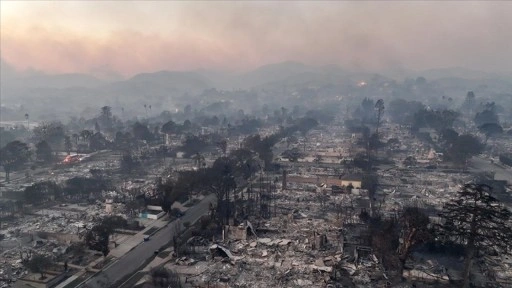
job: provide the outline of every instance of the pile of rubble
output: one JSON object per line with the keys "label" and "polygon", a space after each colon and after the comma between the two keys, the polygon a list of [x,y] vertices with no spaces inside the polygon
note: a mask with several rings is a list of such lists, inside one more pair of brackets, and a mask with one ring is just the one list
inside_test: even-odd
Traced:
{"label": "pile of rubble", "polygon": [[[239,225],[224,226],[223,241],[211,243],[203,238],[192,237],[187,244],[199,247],[185,257],[181,257],[170,263],[165,267],[183,274],[187,282],[196,287],[207,287],[214,284],[229,287],[321,287],[343,283],[343,287],[366,287],[370,283],[386,283],[386,276],[375,256],[371,253],[356,255],[351,250],[343,251],[343,231],[335,209],[327,209],[316,201],[308,201],[307,197],[313,197],[311,193],[296,191],[280,191],[277,205],[288,205],[292,200],[296,208],[286,214],[264,220],[245,221]],[[303,197],[303,201],[295,204],[297,198]]]}

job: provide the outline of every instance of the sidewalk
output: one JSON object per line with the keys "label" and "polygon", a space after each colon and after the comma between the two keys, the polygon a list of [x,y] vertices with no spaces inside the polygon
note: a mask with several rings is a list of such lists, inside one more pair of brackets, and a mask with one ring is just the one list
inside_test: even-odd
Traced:
{"label": "sidewalk", "polygon": [[173,253],[174,251],[175,250],[171,247],[161,252],[167,252],[170,254],[163,258],[157,256],[147,265],[142,269],[142,271],[147,272],[151,270],[153,268],[164,264],[174,259]]}
{"label": "sidewalk", "polygon": [[[108,266],[112,264],[117,261],[117,259],[121,257],[141,243],[144,242],[144,237],[146,232],[154,227],[158,229],[154,232],[157,232],[160,228],[165,227],[168,223],[168,216],[165,216],[157,220],[155,220],[141,231],[134,235],[124,235],[118,238],[117,242],[117,247],[111,250],[107,257],[111,257],[116,258],[107,265]],[[96,266],[100,262],[104,261],[104,257],[101,257],[87,264],[87,268],[93,269],[92,267]]]}
{"label": "sidewalk", "polygon": [[145,233],[149,230],[153,228],[158,228],[153,232],[157,232],[161,228],[165,227],[168,223],[168,216],[165,216],[160,219],[154,221],[143,230],[132,236],[125,237],[123,242],[118,243],[117,247],[111,250],[109,254],[114,257],[119,258],[121,257],[141,243],[144,242]]}

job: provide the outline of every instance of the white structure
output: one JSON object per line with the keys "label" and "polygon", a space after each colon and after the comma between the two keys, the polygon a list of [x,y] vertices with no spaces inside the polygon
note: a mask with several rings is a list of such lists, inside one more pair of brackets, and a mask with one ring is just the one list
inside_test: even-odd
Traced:
{"label": "white structure", "polygon": [[161,206],[147,205],[145,210],[140,213],[139,216],[140,218],[147,219],[151,219],[155,220],[160,218],[164,216],[167,213],[163,211]]}
{"label": "white structure", "polygon": [[105,212],[107,213],[111,213],[113,212],[112,203],[113,205],[113,200],[111,199],[106,199],[105,204],[106,205],[105,208]]}

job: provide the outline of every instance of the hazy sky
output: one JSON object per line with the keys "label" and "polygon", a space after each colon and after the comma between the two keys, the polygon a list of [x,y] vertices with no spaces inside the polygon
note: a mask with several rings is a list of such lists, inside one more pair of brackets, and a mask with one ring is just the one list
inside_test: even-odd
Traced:
{"label": "hazy sky", "polygon": [[84,72],[98,75],[112,71],[128,76],[138,73],[167,69],[172,70],[210,69],[247,70],[261,65],[289,60],[319,65],[336,64],[350,68],[377,69],[399,68],[422,69],[457,66],[488,71],[512,71],[512,2],[436,2],[432,1],[394,2],[387,1],[377,2],[204,2],[93,1],[87,2],[66,1],[41,2],[1,1],[1,58],[18,69],[30,68],[54,73],[67,72]]}

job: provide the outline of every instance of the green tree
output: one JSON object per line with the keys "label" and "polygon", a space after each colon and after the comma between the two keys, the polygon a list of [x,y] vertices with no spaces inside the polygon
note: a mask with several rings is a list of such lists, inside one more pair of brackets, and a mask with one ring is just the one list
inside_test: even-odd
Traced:
{"label": "green tree", "polygon": [[473,91],[468,91],[465,99],[462,105],[462,109],[469,113],[470,114],[472,114],[473,110],[475,107],[476,103],[475,99],[476,99],[475,95]]}
{"label": "green tree", "polygon": [[179,127],[174,121],[170,120],[163,125],[161,129],[161,132],[167,134],[177,134],[179,131]]}
{"label": "green tree", "polygon": [[101,132],[101,128],[98,122],[95,122],[95,127],[94,125],[95,131],[96,133],[100,133]]}
{"label": "green tree", "polygon": [[474,156],[479,154],[484,150],[484,146],[476,136],[469,134],[465,134],[457,137],[456,139],[447,150],[446,156],[456,164],[466,166],[469,159]]}
{"label": "green tree", "polygon": [[487,143],[488,139],[493,136],[496,135],[501,134],[503,133],[503,129],[502,126],[496,123],[486,123],[479,127],[478,126],[479,131],[485,135],[485,143]]}
{"label": "green tree", "polygon": [[5,129],[4,127],[0,127],[0,147],[4,147],[8,143],[13,141],[16,140],[17,136],[15,132],[17,131],[11,131],[11,129]]}
{"label": "green tree", "polygon": [[165,181],[167,182],[161,184],[157,189],[158,193],[160,193],[161,200],[160,203],[163,211],[167,213],[169,213],[172,205],[182,194],[182,193],[186,193],[185,191],[177,189],[175,189],[176,185],[173,181]]}
{"label": "green tree", "polygon": [[249,150],[251,150],[257,153],[259,157],[264,163],[265,168],[269,168],[272,162],[273,158],[273,154],[272,149],[274,142],[271,138],[267,137],[261,139],[261,135],[257,134],[256,135],[252,135],[245,138],[243,142],[243,147]]}
{"label": "green tree", "polygon": [[224,139],[218,142],[217,143],[217,147],[222,151],[222,155],[225,156],[226,156],[227,148],[228,145],[226,140]]}
{"label": "green tree", "polygon": [[147,126],[147,125],[142,124],[139,122],[137,122],[133,124],[132,129],[132,133],[134,137],[135,138],[139,140],[144,140],[149,141],[153,139],[153,134],[152,134]]}
{"label": "green tree", "polygon": [[426,127],[432,128],[439,132],[444,129],[451,128],[456,119],[458,118],[459,114],[452,110],[441,110],[421,109],[414,114],[412,124],[412,128],[417,131],[419,128]]}
{"label": "green tree", "polygon": [[255,158],[255,154],[247,149],[237,149],[230,152],[229,157],[235,166],[237,168],[233,171],[235,172],[235,177],[240,177],[243,179],[249,179],[258,169],[258,162]]}
{"label": "green tree", "polygon": [[36,144],[36,159],[43,162],[48,163],[52,161],[53,157],[52,150],[50,146],[45,140],[42,141]]}
{"label": "green tree", "polygon": [[64,190],[67,196],[83,199],[86,199],[90,194],[96,195],[100,195],[101,191],[105,191],[109,190],[113,188],[109,180],[104,178],[102,179],[81,177],[77,176],[69,179],[65,183]]}
{"label": "green tree", "polygon": [[379,217],[369,217],[369,229],[371,240],[371,245],[376,256],[380,261],[386,270],[397,271],[399,268],[400,263],[396,252],[399,245],[399,229],[397,221],[394,219],[382,219]]}
{"label": "green tree", "polygon": [[205,160],[205,158],[201,153],[197,152],[192,158],[196,164],[196,165],[198,169],[206,165]]}
{"label": "green tree", "polygon": [[102,224],[106,226],[112,231],[119,228],[125,228],[128,224],[127,220],[120,216],[117,216],[113,215],[115,216],[108,216],[103,218],[101,222]]}
{"label": "green tree", "polygon": [[443,129],[440,133],[440,139],[446,146],[451,145],[456,142],[457,139],[459,135],[456,131],[450,128],[445,128],[447,129]]}
{"label": "green tree", "polygon": [[399,124],[409,124],[412,122],[414,114],[426,107],[420,102],[416,101],[407,101],[403,99],[399,98],[399,99],[392,100],[389,104],[389,111],[388,115],[393,121]]}
{"label": "green tree", "polygon": [[108,130],[112,129],[113,125],[113,121],[112,108],[109,106],[103,106],[100,111],[100,115],[99,119],[102,126],[106,128],[106,130]]}
{"label": "green tree", "polygon": [[104,136],[101,132],[96,132],[98,133],[95,133],[89,137],[89,148],[94,151],[96,151],[106,149],[110,146],[110,143]]}
{"label": "green tree", "polygon": [[112,114],[111,107],[109,106],[103,106],[102,108],[101,106],[100,116],[106,120],[108,120],[112,118]]}
{"label": "green tree", "polygon": [[66,134],[64,141],[64,145],[68,156],[69,155],[70,155],[72,148],[72,144],[71,137],[67,135]]}
{"label": "green tree", "polygon": [[23,194],[25,203],[37,205],[41,204],[53,198],[53,199],[58,200],[62,195],[62,189],[59,185],[52,181],[43,181],[41,182],[35,183],[30,186],[26,187]]}
{"label": "green tree", "polygon": [[72,136],[71,136],[75,144],[75,148],[76,147],[78,146],[78,142],[80,137],[80,135],[76,133],[73,133]]}
{"label": "green tree", "polygon": [[85,238],[85,244],[91,249],[102,252],[104,256],[107,256],[110,251],[109,246],[109,241],[110,237],[116,229],[123,228],[127,227],[127,221],[123,218],[119,216],[108,216],[103,218],[86,233]]}
{"label": "green tree", "polygon": [[398,224],[400,231],[400,238],[398,250],[398,257],[400,262],[399,271],[400,278],[402,275],[405,264],[413,249],[419,245],[426,242],[433,236],[429,228],[429,217],[418,208],[414,207],[408,207],[401,213]]}
{"label": "green tree", "polygon": [[190,131],[191,127],[192,129],[192,124],[190,120],[188,120],[188,119],[184,121],[182,125],[182,130],[185,131]]}
{"label": "green tree", "polygon": [[368,139],[368,147],[370,150],[371,151],[379,151],[377,150],[386,146],[386,143],[380,141],[379,136],[377,132],[371,134]]}
{"label": "green tree", "polygon": [[138,170],[141,166],[141,164],[139,160],[135,158],[129,153],[125,153],[122,157],[122,158],[120,162],[120,169],[122,173],[129,174],[133,173],[133,172]]}
{"label": "green tree", "polygon": [[204,178],[207,179],[207,187],[211,193],[212,192],[216,194],[218,203],[217,208],[218,217],[223,224],[229,223],[229,220],[232,214],[230,202],[231,201],[230,197],[237,185],[234,176],[235,167],[233,161],[226,157],[216,159],[211,169],[205,170]]}
{"label": "green tree", "polygon": [[80,133],[80,138],[81,136],[82,140],[87,142],[92,135],[94,134],[93,131],[89,130],[82,130]]}
{"label": "green tree", "polygon": [[127,154],[131,150],[133,141],[133,139],[132,135],[128,132],[124,133],[120,131],[118,131],[115,136],[114,141],[114,146],[116,149],[125,151]]}
{"label": "green tree", "polygon": [[4,168],[6,175],[6,180],[9,181],[10,179],[10,172],[16,170],[20,168],[30,159],[31,153],[26,143],[21,142],[16,140],[9,143],[4,147],[0,151],[0,163]]}
{"label": "green tree", "polygon": [[60,149],[65,136],[64,126],[59,122],[52,122],[48,123],[44,122],[39,125],[33,129],[34,134],[39,141],[45,141],[52,147],[55,152]]}
{"label": "green tree", "polygon": [[379,99],[376,103],[375,105],[375,109],[377,113],[377,118],[376,133],[378,137],[378,133],[379,127],[381,123],[381,118],[385,108],[383,99]]}
{"label": "green tree", "polygon": [[45,279],[45,271],[50,268],[53,264],[53,263],[52,259],[47,256],[39,254],[36,254],[31,257],[31,259],[26,262],[25,265],[31,272],[36,273],[40,273],[41,277],[40,279]]}
{"label": "green tree", "polygon": [[112,232],[110,228],[105,225],[100,223],[92,227],[85,235],[85,243],[90,249],[103,252],[104,257],[108,255],[110,251],[109,246],[109,242],[110,236]]}
{"label": "green tree", "polygon": [[483,110],[475,114],[474,121],[477,126],[481,126],[488,123],[493,123],[498,124],[499,122],[499,118],[496,111],[496,106],[494,102],[490,102],[492,103],[487,103],[483,105]]}
{"label": "green tree", "polygon": [[291,162],[298,162],[298,158],[299,159],[304,157],[304,154],[298,148],[294,147],[294,148],[286,150],[280,155],[285,158],[286,158]]}
{"label": "green tree", "polygon": [[512,213],[492,195],[492,187],[480,184],[466,184],[458,193],[458,197],[446,203],[440,216],[444,219],[444,223],[438,226],[440,235],[447,241],[455,241],[465,246],[464,283],[463,288],[469,287],[472,264],[475,257],[478,257],[479,252],[494,252],[509,253],[512,246],[510,240],[512,237],[512,228],[510,222]]}
{"label": "green tree", "polygon": [[357,118],[361,119],[363,123],[374,123],[374,115],[375,103],[373,99],[368,98],[364,98],[362,102],[360,108],[356,109],[355,114],[356,118]]}
{"label": "green tree", "polygon": [[194,135],[190,135],[185,138],[185,139],[181,147],[180,146],[180,151],[182,151],[185,153],[185,157],[192,157],[193,155],[197,155],[197,153],[200,153],[210,146],[208,142],[204,139],[196,136]]}

